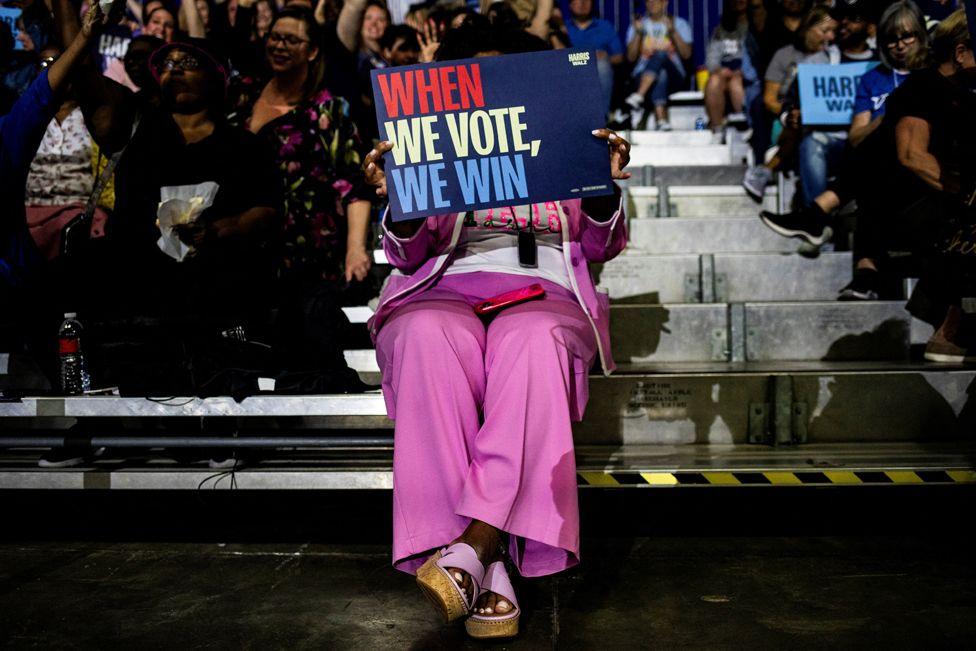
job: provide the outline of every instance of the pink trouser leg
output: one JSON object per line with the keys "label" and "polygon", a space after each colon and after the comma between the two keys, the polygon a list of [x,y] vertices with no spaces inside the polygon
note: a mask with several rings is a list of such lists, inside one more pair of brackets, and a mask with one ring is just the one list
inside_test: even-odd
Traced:
{"label": "pink trouser leg", "polygon": [[[383,389],[388,405],[395,406],[394,457],[394,560],[399,561],[447,544],[463,532],[470,519],[454,514],[468,472],[469,446],[480,426],[480,407],[483,402],[485,378],[484,363],[485,327],[466,302],[449,300],[422,300],[403,306],[385,323],[377,338],[377,358],[383,373]],[[401,570],[414,571],[425,558],[396,564]]]}
{"label": "pink trouser leg", "polygon": [[[579,553],[579,524],[575,462],[571,416],[580,383],[584,383],[596,351],[595,337],[588,321],[578,304],[565,300],[548,300],[517,305],[500,313],[487,328],[485,363],[487,376],[484,400],[484,421],[470,448],[471,463],[456,513],[484,521],[513,535],[511,553],[524,577],[554,573],[576,564]],[[516,538],[525,539],[522,547]]]}

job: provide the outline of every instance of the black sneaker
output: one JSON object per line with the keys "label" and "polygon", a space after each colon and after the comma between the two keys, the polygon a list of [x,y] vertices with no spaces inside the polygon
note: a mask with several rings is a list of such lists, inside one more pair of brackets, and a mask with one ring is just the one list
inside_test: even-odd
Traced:
{"label": "black sneaker", "polygon": [[850,283],[840,290],[838,300],[845,301],[866,301],[879,299],[880,275],[878,271],[873,269],[862,268],[854,271],[853,279]]}
{"label": "black sneaker", "polygon": [[801,211],[779,214],[768,211],[761,211],[760,218],[764,224],[779,234],[788,237],[795,237],[803,240],[813,246],[820,246],[829,241],[833,234],[832,230],[827,224],[828,217],[819,206],[814,205]]}

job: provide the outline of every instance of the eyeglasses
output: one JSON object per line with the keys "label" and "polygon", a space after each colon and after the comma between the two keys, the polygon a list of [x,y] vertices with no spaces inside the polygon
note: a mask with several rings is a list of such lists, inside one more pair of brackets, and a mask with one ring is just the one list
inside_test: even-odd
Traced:
{"label": "eyeglasses", "polygon": [[172,71],[178,69],[185,71],[194,71],[199,69],[203,66],[200,61],[194,57],[190,56],[185,56],[179,59],[166,59],[160,66],[163,71]]}
{"label": "eyeglasses", "polygon": [[917,34],[913,33],[905,33],[897,36],[893,35],[889,37],[885,44],[887,47],[891,48],[895,47],[899,44],[910,45],[915,42],[917,38]]}
{"label": "eyeglasses", "polygon": [[55,62],[57,58],[53,56],[49,56],[41,59],[39,66],[42,71],[47,68]]}
{"label": "eyeglasses", "polygon": [[304,43],[310,43],[309,39],[302,39],[292,35],[286,35],[274,32],[270,32],[267,37],[268,44],[284,44],[290,47],[297,47]]}

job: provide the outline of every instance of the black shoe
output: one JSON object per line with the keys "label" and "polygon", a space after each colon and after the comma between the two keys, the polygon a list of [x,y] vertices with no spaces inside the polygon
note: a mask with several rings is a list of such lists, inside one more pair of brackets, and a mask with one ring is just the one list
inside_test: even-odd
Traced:
{"label": "black shoe", "polygon": [[76,448],[68,447],[64,448],[53,448],[44,453],[38,461],[38,466],[42,468],[66,468],[78,466],[90,462],[105,453],[105,447],[84,451],[80,451]]}
{"label": "black shoe", "polygon": [[796,211],[780,215],[769,211],[761,211],[760,216],[762,222],[780,235],[799,238],[814,246],[820,246],[829,241],[833,233],[831,228],[827,224],[828,216],[816,204],[801,211]]}
{"label": "black shoe", "polygon": [[859,301],[878,300],[880,295],[879,289],[881,280],[879,272],[873,269],[864,268],[855,270],[852,281],[846,286],[840,290],[838,300],[845,301]]}

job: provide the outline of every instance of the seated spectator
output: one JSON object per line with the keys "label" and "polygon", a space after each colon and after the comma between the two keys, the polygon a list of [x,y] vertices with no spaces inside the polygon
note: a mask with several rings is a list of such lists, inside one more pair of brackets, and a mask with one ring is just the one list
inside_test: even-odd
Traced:
{"label": "seated spectator", "polygon": [[348,102],[322,88],[323,64],[320,29],[311,10],[291,6],[278,14],[267,37],[267,55],[271,76],[265,83],[239,79],[235,86],[231,124],[243,127],[263,140],[273,153],[283,185],[284,224],[283,247],[278,262],[275,304],[280,308],[274,343],[283,364],[291,371],[306,370],[333,374],[333,391],[352,387],[341,380],[347,377],[358,384],[356,374],[347,368],[339,344],[349,322],[339,307],[344,301],[361,305],[374,295],[365,282],[372,262],[367,248],[373,192],[363,183],[357,130],[350,118]]}
{"label": "seated spectator", "polygon": [[[116,211],[107,226],[106,251],[94,264],[104,264],[106,269],[126,269],[110,293],[86,297],[103,312],[111,314],[120,309],[129,314],[196,314],[207,323],[238,326],[266,308],[275,264],[270,245],[280,209],[280,183],[271,155],[254,135],[228,126],[223,115],[227,66],[205,41],[193,40],[168,44],[152,55],[149,64],[160,89],[160,104],[137,103],[134,95],[110,81],[85,90],[82,108],[104,153],[123,152],[116,171]],[[162,189],[206,183],[214,182],[218,188],[211,204],[195,222],[177,227],[179,237],[194,253],[180,262],[162,252],[157,244],[161,234],[156,217]],[[173,292],[146,292],[151,288],[179,288]],[[112,299],[121,294],[127,298],[122,305]]]}
{"label": "seated spectator", "polygon": [[1,71],[3,85],[18,96],[22,94],[35,78],[37,63],[39,59],[39,52],[47,46],[51,38],[52,28],[50,15],[43,1],[39,0],[16,0],[4,4],[4,6],[23,10],[17,22],[17,33],[16,40],[22,48],[10,52],[7,64]]}
{"label": "seated spectator", "polygon": [[668,96],[686,82],[686,63],[692,56],[693,35],[691,27],[685,19],[667,14],[667,0],[646,0],[646,15],[642,17],[635,15],[627,35],[627,57],[634,65],[632,76],[638,87],[627,97],[626,103],[632,110],[632,127],[637,128],[644,114],[644,107],[649,99],[654,106],[657,130],[669,131],[668,110]]}
{"label": "seated spectator", "polygon": [[[96,2],[86,15],[83,23],[63,54],[42,70],[6,114],[0,116],[0,303],[11,309],[28,294],[24,289],[32,283],[41,262],[41,257],[29,234],[25,217],[25,189],[31,163],[49,124],[61,106],[60,95],[67,87],[69,73],[88,55],[90,47],[104,27],[105,18]],[[7,51],[0,51],[0,63],[4,62]]]}
{"label": "seated spectator", "polygon": [[[826,190],[828,181],[836,174],[840,164],[841,157],[847,144],[847,128],[841,127],[804,126],[804,133],[798,149],[798,165],[802,193],[803,205],[808,206],[813,203],[814,199]],[[876,54],[868,45],[869,27],[875,20],[869,12],[866,0],[852,0],[848,2],[838,2],[831,10],[831,15],[838,23],[838,43],[827,51],[807,58],[806,63],[828,63],[833,64],[873,60]],[[794,105],[799,109],[799,91],[794,87],[793,92]]]}
{"label": "seated spectator", "polygon": [[597,51],[597,65],[604,96],[605,112],[609,112],[614,79],[614,66],[621,64],[624,59],[623,47],[615,30],[609,22],[598,17],[594,0],[571,0],[569,4],[571,20],[565,24],[571,47]]}
{"label": "seated spectator", "polygon": [[746,54],[746,40],[749,35],[748,0],[725,0],[720,24],[715,29],[706,51],[706,67],[710,76],[704,91],[705,104],[713,134],[718,134],[712,140],[721,144],[724,140],[723,134],[726,121],[726,99],[727,95],[737,122],[744,121],[745,85],[743,74],[743,61]]}
{"label": "seated spectator", "polygon": [[[965,12],[960,9],[938,25],[931,38],[934,67],[914,72],[886,97],[884,118],[856,149],[858,156],[853,180],[847,185],[853,188],[858,208],[854,258],[859,262],[854,282],[846,288],[856,290],[864,298],[877,298],[888,263],[886,253],[890,250],[909,250],[922,260],[923,273],[908,306],[912,314],[937,328],[926,347],[926,360],[957,363],[972,358],[972,332],[966,333],[959,304],[963,292],[976,290],[973,256],[959,255],[959,242],[951,242],[952,234],[963,233],[963,241],[976,235],[958,227],[957,223],[973,222],[973,193],[976,188],[976,166],[971,152],[976,151],[976,108],[972,91],[976,69]],[[913,33],[901,30],[912,22],[882,32],[882,42],[889,56],[911,44]],[[870,266],[860,262],[869,258]]]}
{"label": "seated spectator", "polygon": [[389,25],[379,41],[384,62],[390,67],[410,65],[418,62],[421,48],[416,30],[406,25]]}
{"label": "seated spectator", "polygon": [[157,37],[168,43],[172,42],[176,35],[176,19],[171,11],[161,3],[151,10],[146,12],[146,16],[144,20],[144,25],[143,34]]}
{"label": "seated spectator", "polygon": [[796,32],[794,44],[783,47],[774,55],[766,71],[763,89],[763,100],[766,110],[773,120],[772,141],[777,143],[778,153],[767,162],[750,168],[744,177],[743,186],[749,195],[757,201],[762,201],[766,187],[771,181],[775,172],[793,161],[800,138],[799,109],[784,114],[784,104],[789,97],[796,78],[798,65],[826,52],[834,37],[836,23],[825,7],[818,6],[806,14]]}
{"label": "seated spectator", "polygon": [[[370,326],[384,378],[383,390],[390,417],[395,419],[393,561],[396,568],[414,575],[448,622],[470,615],[464,624],[470,635],[486,638],[508,637],[518,633],[520,610],[503,561],[509,559],[525,578],[552,574],[576,565],[579,559],[579,524],[571,422],[581,418],[587,401],[587,371],[599,355],[604,369],[610,370],[607,303],[598,301],[586,261],[603,262],[616,256],[626,245],[626,227],[618,190],[611,196],[430,217],[393,223],[384,218],[384,246],[389,260],[399,270],[386,287]],[[467,24],[446,34],[437,55],[440,61],[518,51],[525,39]],[[476,302],[535,283],[545,286],[544,298],[507,308],[488,320],[480,319],[471,308]],[[608,141],[612,178],[625,179],[630,146],[621,136],[600,128],[593,135]],[[516,223],[525,223],[538,247],[538,268],[519,266]],[[379,158],[393,146],[384,141],[364,160],[367,177],[383,195],[387,189]]]}
{"label": "seated spectator", "polygon": [[755,49],[751,54],[751,63],[759,83],[759,89],[747,88],[749,121],[752,131],[750,144],[755,161],[762,161],[772,143],[771,134],[773,116],[766,110],[762,86],[766,71],[773,56],[782,48],[795,42],[796,32],[812,4],[811,0],[750,0],[751,32]]}
{"label": "seated spectator", "polygon": [[366,248],[372,193],[362,186],[358,132],[349,117],[348,103],[321,87],[323,63],[321,50],[313,44],[320,42],[319,28],[310,12],[299,9],[285,9],[275,20],[269,33],[267,49],[271,78],[263,84],[241,79],[235,86],[236,96],[230,122],[260,136],[276,152],[275,159],[284,182],[285,237],[283,266],[279,273],[282,277],[302,283],[364,280],[370,267],[370,259]]}
{"label": "seated spectator", "polygon": [[[832,236],[831,214],[854,199],[856,192],[857,168],[863,165],[875,165],[875,161],[866,159],[858,146],[881,125],[889,95],[906,80],[911,72],[927,66],[928,50],[928,34],[917,6],[910,0],[900,0],[886,9],[880,20],[877,35],[881,64],[862,76],[857,87],[852,119],[849,130],[849,142],[852,148],[846,154],[846,160],[841,172],[824,193],[816,197],[811,204],[796,211],[781,215],[766,211],[761,212],[761,219],[771,228],[784,236],[801,238],[813,246],[820,246]],[[878,298],[875,263],[870,257],[857,260],[854,281],[841,291],[841,300],[865,300]]]}
{"label": "seated spectator", "polygon": [[[84,117],[74,94],[69,88],[47,128],[32,162],[27,180],[25,200],[28,224],[33,238],[43,256],[50,260],[59,254],[62,229],[66,224],[85,210],[88,200],[94,189],[98,166],[91,137],[85,124]],[[41,54],[44,69],[62,54],[58,48],[46,48]],[[99,236],[104,234],[105,212],[100,209],[94,217],[93,233]]]}

